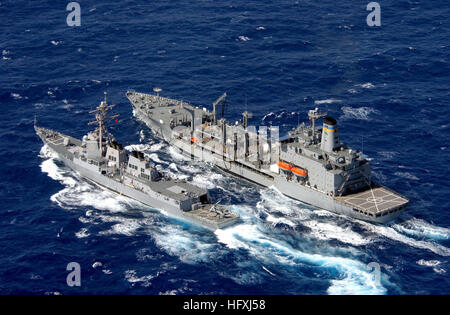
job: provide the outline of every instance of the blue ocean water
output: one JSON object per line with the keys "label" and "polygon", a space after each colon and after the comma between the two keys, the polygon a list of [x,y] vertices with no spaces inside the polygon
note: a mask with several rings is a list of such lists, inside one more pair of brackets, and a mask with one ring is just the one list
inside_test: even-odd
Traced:
{"label": "blue ocean water", "polygon": [[[450,4],[446,1],[381,1],[381,27],[366,26],[366,1],[241,1],[182,0],[162,1],[81,1],[81,27],[66,26],[66,1],[0,1],[0,146],[0,247],[0,293],[61,294],[96,293],[149,294],[450,294],[449,160]],[[253,124],[280,125],[285,132],[305,119],[307,110],[318,106],[338,118],[341,139],[372,158],[374,179],[410,198],[411,204],[399,220],[383,227],[328,213],[281,196],[275,189],[260,188],[179,156],[132,117],[131,107],[125,97],[127,88],[150,93],[155,86],[163,88],[162,94],[207,107],[225,91],[229,94],[228,120],[238,120],[245,106],[254,113]],[[103,97],[106,90],[121,118],[111,130],[121,142],[145,150],[166,172],[211,189],[213,197],[231,205],[243,217],[243,224],[214,234],[183,223],[129,199],[107,192],[79,178],[46,150],[32,128],[35,114],[40,125],[80,137],[86,133],[91,111]],[[66,264],[77,261],[81,266],[82,287],[66,286]],[[380,264],[381,278],[379,283],[368,265],[371,261]]]}

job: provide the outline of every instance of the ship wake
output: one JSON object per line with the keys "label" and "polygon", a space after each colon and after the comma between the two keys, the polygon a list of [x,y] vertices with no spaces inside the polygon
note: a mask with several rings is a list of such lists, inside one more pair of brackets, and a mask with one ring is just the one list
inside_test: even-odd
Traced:
{"label": "ship wake", "polygon": [[[120,235],[133,236],[144,234],[150,236],[158,248],[167,254],[178,257],[184,263],[206,266],[212,262],[228,261],[220,275],[242,285],[263,283],[277,277],[300,282],[306,279],[328,283],[326,292],[330,294],[385,294],[391,289],[398,289],[390,282],[391,270],[382,268],[380,283],[367,265],[375,259],[370,257],[366,250],[382,244],[387,240],[429,251],[442,256],[450,256],[450,250],[437,242],[449,239],[450,231],[414,218],[384,227],[348,218],[322,210],[318,210],[287,198],[274,188],[258,188],[217,172],[212,167],[198,163],[194,165],[187,159],[179,158],[176,164],[171,163],[173,152],[165,146],[154,143],[150,145],[139,145],[160,167],[161,171],[174,178],[190,178],[198,185],[212,189],[213,198],[227,204],[234,204],[231,209],[240,214],[243,223],[212,234],[200,228],[160,215],[152,209],[130,199],[102,189],[91,183],[79,178],[76,174],[59,164],[57,159],[45,145],[40,152],[45,159],[41,165],[42,171],[65,186],[50,199],[66,209],[84,208],[80,220],[85,226],[75,236],[80,237]],[[96,232],[92,226],[106,224],[106,228]],[[131,211],[139,211],[138,215],[124,215]]]}

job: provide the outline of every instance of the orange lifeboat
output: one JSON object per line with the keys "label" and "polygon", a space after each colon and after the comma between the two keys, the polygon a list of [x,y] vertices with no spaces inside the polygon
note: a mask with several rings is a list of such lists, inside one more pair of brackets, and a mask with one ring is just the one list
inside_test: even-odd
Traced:
{"label": "orange lifeboat", "polygon": [[190,141],[193,143],[198,143],[198,140],[196,138],[192,137],[191,136]]}
{"label": "orange lifeboat", "polygon": [[307,176],[307,171],[303,169],[299,168],[292,168],[291,171],[295,174],[299,176]]}
{"label": "orange lifeboat", "polygon": [[277,165],[282,169],[286,171],[290,171],[292,168],[293,167],[289,164],[281,161],[279,161]]}

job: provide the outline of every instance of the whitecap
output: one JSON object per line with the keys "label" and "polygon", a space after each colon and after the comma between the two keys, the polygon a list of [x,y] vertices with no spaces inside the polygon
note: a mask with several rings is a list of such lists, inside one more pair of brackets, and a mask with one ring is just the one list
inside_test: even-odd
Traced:
{"label": "whitecap", "polygon": [[218,252],[213,250],[217,247],[215,245],[203,241],[194,236],[191,232],[184,230],[179,225],[166,225],[163,230],[152,233],[152,236],[157,246],[172,256],[177,256],[183,263],[194,264],[201,262],[211,262],[212,256],[220,254]]}
{"label": "whitecap", "polygon": [[102,263],[100,262],[94,262],[92,266],[93,269],[94,267],[94,269],[98,267],[101,267],[102,265]]}
{"label": "whitecap", "polygon": [[18,93],[11,93],[11,95],[10,93],[11,97],[17,100],[20,99],[22,99],[22,96]]}
{"label": "whitecap", "polygon": [[440,264],[441,262],[437,260],[427,260],[429,261],[422,259],[421,259],[416,262],[419,265],[423,266],[434,267]]}
{"label": "whitecap", "polygon": [[266,219],[266,221],[271,223],[275,226],[280,223],[287,225],[291,227],[296,227],[294,226],[298,225],[288,219],[284,217],[275,217],[271,215],[268,215]]}
{"label": "whitecap", "polygon": [[446,240],[450,239],[450,229],[434,225],[427,222],[421,219],[412,218],[404,222],[391,226],[398,231],[406,234],[422,238],[424,237],[429,238],[435,240]]}
{"label": "whitecap", "polygon": [[311,220],[311,221],[302,222],[302,225],[306,226],[312,230],[308,235],[317,239],[322,240],[329,240],[334,239],[339,241],[343,243],[350,244],[356,246],[361,246],[373,243],[374,241],[369,237],[363,236],[356,232],[352,231],[350,227],[342,228],[337,225],[333,223],[325,223]]}
{"label": "whitecap", "polygon": [[175,159],[178,160],[190,161],[190,159],[184,155],[180,153],[177,149],[172,146],[170,146],[168,150],[170,155]]}
{"label": "whitecap", "polygon": [[371,232],[385,237],[392,240],[408,245],[412,247],[430,251],[441,256],[450,256],[450,249],[437,243],[433,242],[418,240],[412,238],[407,236],[400,233],[394,228],[390,226],[384,226],[372,224],[368,222],[359,221],[359,224],[367,230]]}
{"label": "whitecap", "polygon": [[142,286],[147,287],[151,285],[151,280],[156,276],[151,275],[141,276],[142,277],[137,276],[137,274],[135,270],[126,270],[124,274],[125,274],[125,279],[129,282],[134,285],[136,283],[141,283],[142,281]]}
{"label": "whitecap", "polygon": [[300,266],[307,264],[331,271],[338,274],[335,279],[330,279],[331,284],[327,292],[330,294],[338,294],[344,291],[348,294],[385,294],[386,290],[381,283],[377,283],[373,278],[366,265],[358,261],[341,257],[307,253],[293,248],[287,243],[281,240],[271,238],[260,231],[257,226],[248,224],[243,224],[214,232],[218,241],[224,244],[231,249],[243,249],[249,251],[250,254],[266,264],[281,264],[291,266]]}
{"label": "whitecap", "polygon": [[136,220],[132,219],[127,219],[119,217],[118,217],[101,216],[101,219],[105,222],[111,222],[109,221],[115,222],[119,221],[119,222],[115,224],[108,230],[99,232],[99,235],[113,235],[115,234],[129,236],[135,235],[137,230],[141,227],[140,223]]}
{"label": "whitecap", "polygon": [[80,231],[76,232],[75,235],[78,238],[84,238],[89,236],[90,234],[88,233],[88,229],[86,228],[81,228]]}
{"label": "whitecap", "polygon": [[314,101],[314,104],[319,105],[324,104],[341,103],[342,103],[342,100],[336,99],[326,99],[322,100],[318,100]]}
{"label": "whitecap", "polygon": [[434,269],[433,267],[433,271],[439,274],[443,274],[447,272],[446,271],[444,268],[439,268],[435,267]]}
{"label": "whitecap", "polygon": [[362,107],[356,108],[345,106],[340,109],[343,111],[343,115],[340,118],[340,120],[352,119],[365,120],[370,120],[370,114],[378,113],[379,112],[374,109],[369,107]]}
{"label": "whitecap", "polygon": [[358,84],[357,86],[367,89],[371,89],[376,87],[372,84],[373,83],[368,82],[363,84]]}
{"label": "whitecap", "polygon": [[411,174],[407,172],[395,172],[394,175],[407,179],[412,180],[419,180],[419,178],[414,175]]}

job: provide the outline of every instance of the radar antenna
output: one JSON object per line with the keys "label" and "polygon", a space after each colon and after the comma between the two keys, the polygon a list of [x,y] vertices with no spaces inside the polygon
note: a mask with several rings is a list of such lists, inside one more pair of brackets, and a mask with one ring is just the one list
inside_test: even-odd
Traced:
{"label": "radar antenna", "polygon": [[158,105],[161,106],[160,98],[159,94],[162,90],[162,89],[158,87],[154,87],[153,90],[157,95],[158,101]]}
{"label": "radar antenna", "polygon": [[315,110],[309,110],[308,115],[312,125],[312,135],[313,139],[315,135],[315,120],[319,119],[326,116],[327,114],[327,112],[320,112],[318,108],[313,109]]}
{"label": "radar antenna", "polygon": [[103,156],[103,135],[109,135],[106,127],[106,121],[112,120],[118,118],[119,116],[118,114],[111,116],[107,116],[107,112],[112,109],[116,105],[107,105],[107,94],[108,93],[104,92],[105,98],[96,109],[88,113],[95,114],[96,120],[88,123],[88,125],[98,125],[97,131],[98,131],[99,147]]}
{"label": "radar antenna", "polygon": [[153,88],[153,91],[158,94],[157,95],[159,98],[159,94],[162,90],[162,89],[158,87],[154,87],[156,88]]}
{"label": "radar antenna", "polygon": [[248,118],[252,118],[253,116],[253,114],[247,111],[247,110],[242,113],[243,117],[243,125],[244,129],[246,129],[248,125]]}

